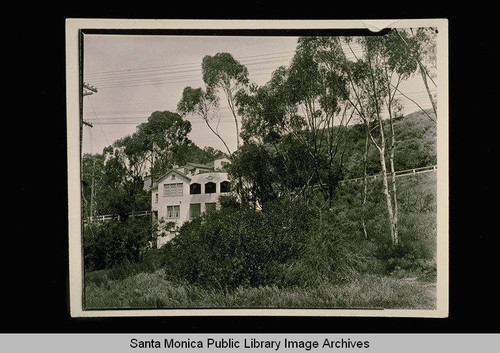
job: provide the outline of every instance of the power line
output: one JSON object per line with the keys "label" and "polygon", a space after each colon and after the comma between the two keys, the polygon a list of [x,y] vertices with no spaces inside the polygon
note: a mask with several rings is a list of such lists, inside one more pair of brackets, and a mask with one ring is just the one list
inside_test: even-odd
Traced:
{"label": "power line", "polygon": [[[130,114],[151,114],[154,110],[142,110],[128,111],[124,110],[120,111],[107,111],[97,112],[94,110],[95,119],[88,117],[87,118],[88,121],[101,121],[99,122],[107,121],[111,121],[114,119],[146,119],[146,117],[139,116],[135,116],[131,117],[125,115]],[[424,105],[428,102],[427,91],[414,91],[405,93],[405,95],[414,98],[415,101]],[[230,107],[222,106],[217,109],[224,111],[228,111]],[[408,102],[402,102],[407,104],[408,107],[414,105]],[[268,112],[281,112],[278,110],[268,110]],[[171,111],[175,111],[175,108],[165,110]],[[401,96],[403,95],[397,93],[396,95]],[[96,117],[99,113],[100,118]],[[103,115],[108,117],[102,117]],[[115,117],[112,116],[119,116]]]}
{"label": "power line", "polygon": [[96,120],[96,121],[100,127],[102,133],[107,143],[107,145],[110,145],[108,140],[105,134],[101,124],[100,123],[94,108],[92,101],[89,96],[89,101],[91,105],[92,110],[94,113]]}
{"label": "power line", "polygon": [[[188,67],[202,64],[198,61],[194,62],[180,64],[176,64],[156,66],[152,66],[139,68],[125,69],[119,70],[105,71],[92,73],[88,73],[84,76],[89,77],[93,77],[112,73],[114,74],[136,72],[134,71],[155,70],[176,67],[188,66]],[[290,53],[294,53],[294,51],[285,51],[283,52],[279,52],[246,56],[235,58],[239,61],[245,61],[241,59],[271,56],[281,54]]]}
{"label": "power line", "polygon": [[[128,77],[115,78],[111,80],[100,82],[99,89],[134,87],[164,84],[197,82],[201,83],[202,81],[201,70],[190,70],[193,71],[198,71],[198,74],[170,76],[164,77],[165,75],[146,76]],[[270,75],[275,70],[268,70],[270,69],[275,69],[275,66],[264,66],[254,69],[250,74],[250,76]],[[260,71],[267,70],[264,72]]]}
{"label": "power line", "polygon": [[[148,121],[148,117],[144,116],[134,116],[130,117],[106,118],[99,118],[99,124],[104,125],[139,125],[140,123],[144,123]],[[212,122],[229,123],[233,124],[235,120],[231,117],[223,117],[219,118],[215,118],[211,120]],[[410,104],[403,104],[403,110],[412,112],[420,110],[414,104],[408,103]],[[195,117],[190,117],[185,119],[189,121],[193,124],[204,124],[205,122],[203,119]],[[420,104],[425,109],[431,109],[430,103],[429,105]],[[93,122],[95,120],[89,119]]]}
{"label": "power line", "polygon": [[[184,83],[193,82],[193,80],[200,81],[200,77],[196,75],[172,75],[175,74],[182,74],[192,72],[201,73],[200,62],[147,67],[132,69],[118,70],[87,74],[86,77],[94,77],[94,82],[100,84],[103,89],[134,87],[163,85],[173,83]],[[274,66],[262,66],[263,63],[281,62],[287,59],[288,61],[292,59],[294,55],[278,55],[284,53],[293,54],[294,50],[293,51],[281,52],[240,57],[241,62],[247,66],[260,66],[253,69],[254,72],[269,69],[274,69],[269,72],[261,73],[255,73],[252,75],[265,75],[270,74],[277,68]],[[347,59],[356,59],[350,53],[346,53]],[[195,69],[189,69],[195,65],[199,67]],[[353,53],[360,50],[354,48]],[[254,58],[250,60],[242,60],[245,59]]]}
{"label": "power line", "polygon": [[[107,81],[97,82],[100,86],[100,89],[102,89],[121,86],[126,87],[133,85],[137,83],[175,83],[193,81],[199,81],[202,79],[201,70],[196,70],[198,74],[167,76],[163,75],[147,76],[125,77],[115,78]],[[266,74],[271,74],[274,70],[276,66],[265,66],[254,69],[250,74],[250,76],[254,76]]]}
{"label": "power line", "polygon": [[[100,88],[113,88],[124,85],[131,86],[130,83],[149,83],[153,84],[160,83],[180,83],[179,79],[190,78],[198,78],[194,75],[173,75],[176,74],[181,74],[193,72],[201,73],[201,69],[199,63],[195,63],[199,68],[187,69],[194,64],[180,64],[168,66],[154,67],[148,67],[140,69],[119,70],[109,71],[109,74],[105,74],[100,77],[93,78],[94,83],[100,85]],[[284,62],[285,60],[290,60],[292,57],[288,55],[262,59],[262,57],[277,54],[266,54],[262,55],[247,56],[252,58],[261,57],[261,59],[248,60],[242,63],[250,67],[257,66],[252,70],[256,72],[263,70],[276,68],[277,67],[268,65],[272,63]],[[165,70],[164,67],[175,67],[183,66],[183,69]],[[163,77],[164,81],[159,80],[163,75],[168,77]],[[85,76],[92,77],[92,73]]]}
{"label": "power line", "polygon": [[[115,80],[123,78],[144,77],[155,75],[162,75],[180,73],[192,72],[196,71],[201,72],[201,67],[199,64],[194,66],[190,65],[184,68],[179,70],[177,69],[173,70],[169,69],[157,69],[153,68],[149,69],[145,69],[139,72],[133,71],[129,71],[123,72],[104,75],[101,77],[92,78],[93,82],[96,83],[105,81],[110,80]],[[265,59],[255,60],[241,63],[246,66],[251,67],[258,65],[274,63],[278,62],[282,62],[286,59],[292,59],[289,55],[280,57]]]}

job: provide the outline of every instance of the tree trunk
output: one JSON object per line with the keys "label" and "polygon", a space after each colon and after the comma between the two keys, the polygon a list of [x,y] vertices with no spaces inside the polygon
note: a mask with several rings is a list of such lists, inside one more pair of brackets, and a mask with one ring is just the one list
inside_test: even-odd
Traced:
{"label": "tree trunk", "polygon": [[[386,141],[383,122],[379,109],[379,103],[377,97],[377,92],[374,75],[372,70],[370,70],[373,91],[374,93],[374,102],[376,110],[376,119],[378,123],[380,131],[380,145],[376,144],[372,135],[371,138],[377,148],[379,152],[380,158],[380,162],[382,170],[382,174],[384,191],[383,192],[386,197],[387,208],[390,225],[392,244],[394,245],[398,243],[397,223],[395,223],[394,211],[391,193],[389,189],[387,172],[387,168],[385,152],[387,143]],[[371,69],[371,61],[369,57],[368,59],[370,64]]]}
{"label": "tree trunk", "polygon": [[237,150],[240,146],[240,139],[239,126],[237,118],[237,115],[235,110],[233,97],[232,94],[230,85],[229,84],[224,87],[228,104],[234,119],[236,132],[236,142]]}
{"label": "tree trunk", "polygon": [[[391,172],[392,192],[393,203],[394,207],[393,211],[394,211],[393,223],[391,227],[393,230],[394,235],[393,242],[394,244],[398,244],[399,240],[398,227],[398,207],[397,194],[396,175],[394,163],[395,149],[396,142],[395,138],[395,134],[393,114],[393,106],[392,104],[394,96],[389,93],[389,98],[387,102],[389,117],[390,132],[391,138],[391,142],[389,150],[389,160]],[[391,76],[387,75],[388,88],[390,93],[390,77]],[[394,94],[396,92],[399,85],[400,80],[398,78],[398,82],[395,88]]]}
{"label": "tree trunk", "polygon": [[[381,137],[380,146],[375,144],[379,152],[380,158],[380,162],[382,170],[383,188],[383,193],[386,197],[386,201],[389,221],[390,223],[390,227],[392,244],[395,245],[398,243],[398,235],[397,224],[395,221],[394,213],[394,209],[391,192],[389,186],[387,171],[387,165],[385,152],[386,144],[385,133],[384,133],[382,117],[378,117],[378,121],[380,130],[380,139]],[[375,142],[372,136],[372,142]]]}
{"label": "tree trunk", "polygon": [[433,110],[436,118],[437,118],[437,110],[436,103],[433,98],[428,85],[427,79],[427,75],[424,68],[423,68],[422,64],[419,63],[420,74],[421,74],[425,87],[432,105]]}
{"label": "tree trunk", "polygon": [[395,245],[399,242],[398,241],[397,226],[395,222],[394,212],[391,194],[388,183],[388,178],[386,164],[385,152],[385,148],[383,146],[379,151],[380,157],[380,161],[382,169],[383,187],[384,188],[383,192],[386,197],[386,201],[388,213],[390,224],[391,236],[392,244]]}
{"label": "tree trunk", "polygon": [[394,239],[393,243],[397,245],[399,243],[398,224],[399,212],[398,210],[397,193],[396,176],[394,163],[395,147],[395,135],[393,122],[392,115],[389,120],[390,120],[391,134],[391,144],[389,156],[390,160],[390,164],[392,180],[392,195],[394,207],[394,213],[393,222],[392,226],[394,234]]}
{"label": "tree trunk", "polygon": [[362,200],[362,207],[361,216],[362,228],[364,235],[365,239],[368,239],[368,233],[367,233],[365,217],[366,212],[367,190],[367,163],[369,143],[369,127],[367,124],[366,128],[367,128],[365,140],[365,147],[363,159],[363,177]]}

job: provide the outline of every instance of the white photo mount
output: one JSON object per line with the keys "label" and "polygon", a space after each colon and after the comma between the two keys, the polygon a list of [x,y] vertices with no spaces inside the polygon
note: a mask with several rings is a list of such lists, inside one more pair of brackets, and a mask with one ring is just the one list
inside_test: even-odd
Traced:
{"label": "white photo mount", "polygon": [[[408,317],[443,318],[448,316],[449,297],[448,236],[448,156],[448,23],[446,19],[330,20],[159,20],[111,19],[66,19],[67,128],[68,152],[68,190],[70,289],[70,308],[72,317],[122,317],[145,316],[302,316],[325,317]],[[437,222],[437,279],[436,310],[390,309],[379,310],[361,309],[266,309],[262,308],[248,309],[231,309],[227,308],[213,309],[152,309],[142,310],[130,309],[86,310],[84,303],[81,200],[81,188],[80,184],[82,148],[80,144],[81,130],[82,98],[81,94],[82,80],[81,72],[82,64],[83,33],[90,30],[95,35],[101,32],[107,34],[114,32],[147,35],[148,31],[152,33],[164,31],[232,31],[259,30],[272,31],[317,29],[322,30],[339,30],[368,29],[375,32],[388,28],[416,28],[419,27],[433,27],[437,29],[437,122],[437,153],[438,157],[437,180],[438,199]],[[89,95],[95,87],[90,86],[86,88]]]}

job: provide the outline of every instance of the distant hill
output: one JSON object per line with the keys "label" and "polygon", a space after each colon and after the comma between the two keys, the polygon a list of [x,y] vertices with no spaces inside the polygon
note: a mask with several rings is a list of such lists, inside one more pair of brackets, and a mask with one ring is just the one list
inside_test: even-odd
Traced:
{"label": "distant hill", "polygon": [[[394,125],[396,137],[395,162],[395,170],[401,170],[410,169],[434,165],[437,163],[437,153],[436,146],[437,140],[436,129],[436,125],[423,111],[416,111],[395,120]],[[365,142],[365,131],[363,125],[360,124],[351,126],[348,132],[348,141],[344,157],[344,179],[353,178],[362,176],[363,172],[363,158]],[[367,169],[368,174],[375,174],[381,172],[378,151],[370,142]],[[434,113],[426,111],[432,118]],[[386,134],[389,130],[387,125]]]}

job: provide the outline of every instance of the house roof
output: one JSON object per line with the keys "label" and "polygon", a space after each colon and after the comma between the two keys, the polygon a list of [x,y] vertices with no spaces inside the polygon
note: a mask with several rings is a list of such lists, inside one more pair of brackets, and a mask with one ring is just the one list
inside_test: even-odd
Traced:
{"label": "house roof", "polygon": [[188,181],[192,180],[191,179],[191,178],[175,169],[171,169],[162,175],[152,184],[150,189],[155,189],[157,188],[159,183],[165,179],[165,178],[173,173],[174,173],[184,178]]}
{"label": "house roof", "polygon": [[[189,182],[191,178],[185,174],[178,171],[185,168],[190,169],[194,168],[205,169],[212,172],[214,171],[214,161],[213,161],[206,164],[187,162],[186,165],[173,168],[169,170],[163,174],[151,185],[151,181],[150,176],[148,181],[149,185],[149,191],[157,188],[159,183],[172,173],[175,173],[184,178]],[[229,160],[226,158],[218,158],[220,159]],[[145,188],[146,186],[146,180],[145,182]]]}

